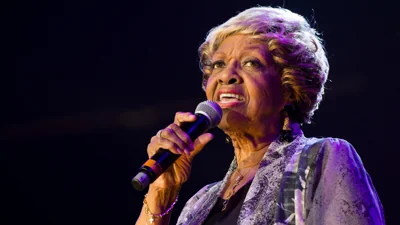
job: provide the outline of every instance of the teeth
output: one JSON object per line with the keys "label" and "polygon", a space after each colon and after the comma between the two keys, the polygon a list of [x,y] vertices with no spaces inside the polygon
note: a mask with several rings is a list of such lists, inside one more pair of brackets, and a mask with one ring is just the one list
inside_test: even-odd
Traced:
{"label": "teeth", "polygon": [[219,99],[220,100],[224,98],[235,98],[239,100],[242,100],[242,97],[240,95],[229,93],[222,93],[224,94],[220,94]]}

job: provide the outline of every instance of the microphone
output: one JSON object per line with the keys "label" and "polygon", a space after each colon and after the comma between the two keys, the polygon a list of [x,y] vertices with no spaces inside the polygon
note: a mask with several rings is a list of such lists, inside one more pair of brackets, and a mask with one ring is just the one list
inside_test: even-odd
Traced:
{"label": "microphone", "polygon": [[[146,188],[147,188],[149,184],[153,182],[170,166],[180,157],[180,155],[171,153],[169,150],[163,149],[158,149],[155,155],[154,155],[141,166],[138,173],[132,180],[132,184],[135,190],[141,191]],[[186,122],[179,127],[188,134],[192,141],[208,130],[216,126],[220,123],[222,116],[222,110],[219,105],[215,102],[211,101],[206,101],[199,103],[195,110],[195,114],[197,118],[195,122]]]}

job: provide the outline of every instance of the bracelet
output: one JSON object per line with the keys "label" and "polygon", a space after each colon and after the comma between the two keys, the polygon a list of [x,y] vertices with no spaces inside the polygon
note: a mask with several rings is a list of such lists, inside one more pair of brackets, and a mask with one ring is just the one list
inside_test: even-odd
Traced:
{"label": "bracelet", "polygon": [[174,201],[171,205],[165,212],[158,214],[153,214],[150,210],[146,200],[147,194],[144,197],[143,203],[145,207],[145,214],[148,215],[150,214],[150,218],[149,220],[150,224],[152,224],[156,218],[161,218],[166,215],[171,211],[178,200],[179,195],[177,195],[176,199]]}

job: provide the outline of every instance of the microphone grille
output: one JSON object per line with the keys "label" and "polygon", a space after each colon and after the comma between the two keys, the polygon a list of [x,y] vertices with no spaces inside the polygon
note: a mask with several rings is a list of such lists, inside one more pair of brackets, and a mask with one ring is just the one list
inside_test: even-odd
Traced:
{"label": "microphone grille", "polygon": [[197,108],[196,106],[195,114],[201,114],[209,118],[210,122],[210,128],[212,128],[218,125],[220,122],[222,118],[222,110],[220,106],[215,102],[207,100],[208,101],[204,101],[198,104]]}

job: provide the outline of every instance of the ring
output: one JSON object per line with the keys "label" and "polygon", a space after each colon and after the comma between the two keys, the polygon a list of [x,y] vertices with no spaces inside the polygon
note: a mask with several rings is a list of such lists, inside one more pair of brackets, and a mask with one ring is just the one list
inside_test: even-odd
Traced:
{"label": "ring", "polygon": [[156,135],[157,137],[161,138],[161,135],[162,129],[158,131]]}

